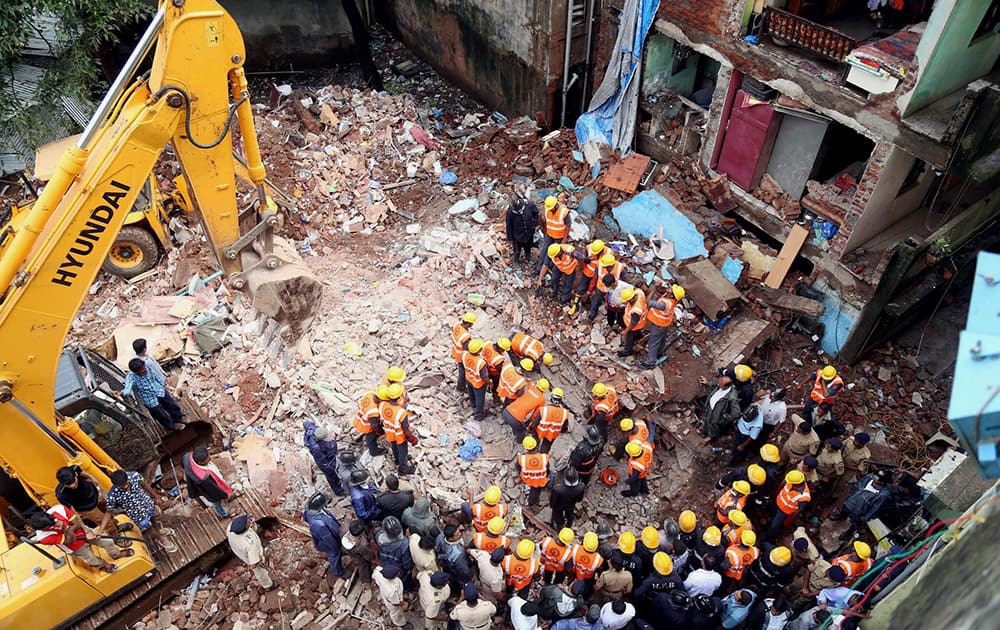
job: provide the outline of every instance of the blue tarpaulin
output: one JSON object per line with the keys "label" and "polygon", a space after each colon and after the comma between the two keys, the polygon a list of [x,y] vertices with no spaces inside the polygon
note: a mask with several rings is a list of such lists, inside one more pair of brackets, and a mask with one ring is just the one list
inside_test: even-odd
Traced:
{"label": "blue tarpaulin", "polygon": [[642,58],[646,37],[659,5],[659,0],[626,0],[620,17],[618,37],[602,83],[595,91],[588,111],[578,118],[575,128],[576,136],[581,147],[588,142],[595,142],[609,145],[625,154],[630,152],[635,130]]}
{"label": "blue tarpaulin", "polygon": [[727,256],[721,269],[721,274],[735,286],[741,274],[744,266],[743,262],[729,257]]}
{"label": "blue tarpaulin", "polygon": [[673,242],[675,258],[679,260],[708,255],[704,245],[704,238],[698,231],[694,223],[672,206],[669,201],[656,191],[643,191],[632,199],[613,209],[612,214],[623,231],[646,239],[653,234],[658,235],[662,226],[664,238]]}

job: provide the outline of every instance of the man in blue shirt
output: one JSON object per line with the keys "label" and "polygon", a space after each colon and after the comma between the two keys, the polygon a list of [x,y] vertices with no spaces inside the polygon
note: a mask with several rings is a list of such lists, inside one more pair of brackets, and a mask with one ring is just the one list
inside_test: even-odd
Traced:
{"label": "man in blue shirt", "polygon": [[178,403],[166,389],[164,378],[150,371],[144,359],[137,357],[129,361],[129,371],[126,375],[125,382],[122,394],[126,396],[134,393],[140,402],[149,410],[150,414],[168,430],[182,429],[186,425],[182,422],[183,414]]}
{"label": "man in blue shirt", "polygon": [[747,452],[752,446],[763,428],[763,415],[758,404],[751,404],[743,413],[737,423],[734,435],[734,444],[729,463],[730,467],[735,466],[742,462]]}

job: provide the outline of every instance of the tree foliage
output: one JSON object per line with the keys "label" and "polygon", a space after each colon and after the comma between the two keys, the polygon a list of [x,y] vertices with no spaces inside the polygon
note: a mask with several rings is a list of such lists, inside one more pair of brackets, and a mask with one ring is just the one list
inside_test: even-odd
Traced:
{"label": "tree foliage", "polygon": [[[33,144],[53,131],[66,126],[67,118],[58,100],[60,96],[97,100],[107,84],[101,75],[98,54],[101,47],[114,41],[119,30],[152,13],[154,6],[148,0],[0,0],[0,124],[20,134]],[[13,71],[15,64],[27,62],[45,66],[44,74],[34,94],[27,99],[13,90]],[[23,49],[31,37],[44,39],[52,57],[25,59]],[[36,16],[57,17],[59,25],[53,36],[38,27]]]}

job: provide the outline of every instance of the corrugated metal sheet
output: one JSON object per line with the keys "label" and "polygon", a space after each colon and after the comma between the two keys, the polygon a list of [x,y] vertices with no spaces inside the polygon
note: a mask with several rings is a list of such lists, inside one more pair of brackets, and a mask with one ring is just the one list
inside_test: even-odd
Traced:
{"label": "corrugated metal sheet", "polygon": [[33,34],[29,36],[22,50],[26,55],[49,56],[54,56],[59,45],[59,38],[58,33],[59,21],[57,17],[49,14],[40,14],[34,16],[31,21]]}

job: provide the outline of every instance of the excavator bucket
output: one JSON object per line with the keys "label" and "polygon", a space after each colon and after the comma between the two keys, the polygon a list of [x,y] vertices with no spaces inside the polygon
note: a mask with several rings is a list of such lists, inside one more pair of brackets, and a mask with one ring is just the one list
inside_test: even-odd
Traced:
{"label": "excavator bucket", "polygon": [[298,253],[285,239],[275,236],[269,260],[277,259],[279,263],[272,269],[270,264],[258,265],[241,275],[246,283],[244,289],[251,299],[252,305],[258,313],[274,320],[279,326],[278,332],[282,341],[289,346],[294,345],[308,330],[321,305],[322,283],[311,270],[306,267]]}

